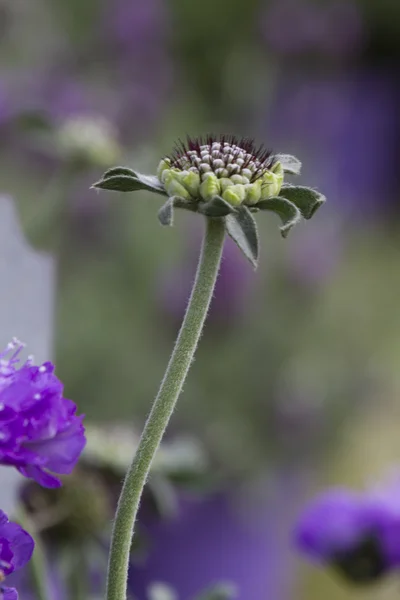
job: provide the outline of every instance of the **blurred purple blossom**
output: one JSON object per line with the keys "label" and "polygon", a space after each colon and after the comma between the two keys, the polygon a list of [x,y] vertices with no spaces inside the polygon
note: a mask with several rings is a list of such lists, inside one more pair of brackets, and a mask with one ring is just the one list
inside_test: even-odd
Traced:
{"label": "blurred purple blossom", "polygon": [[34,539],[19,525],[9,521],[7,516],[4,512],[0,510],[0,594],[1,600],[18,600],[18,594],[15,588],[4,587],[1,585],[5,577],[24,566],[31,558],[34,548]]}
{"label": "blurred purple blossom", "polygon": [[398,135],[400,123],[398,110],[399,88],[391,72],[358,71],[356,75],[350,72],[341,76],[304,73],[300,71],[286,73],[279,85],[270,116],[271,127],[268,135],[275,146],[297,147],[301,144],[300,154],[308,156],[304,170],[305,175],[330,198],[330,207],[336,209],[338,205],[345,214],[357,212],[357,220],[365,215],[380,213],[382,206],[388,206],[396,194],[398,181],[397,156]]}
{"label": "blurred purple blossom", "polygon": [[275,0],[266,10],[262,22],[262,32],[265,39],[273,51],[286,55],[290,54],[311,53],[330,55],[337,57],[351,55],[357,52],[360,48],[364,39],[364,33],[361,15],[357,5],[352,1],[338,0],[325,4],[318,4],[314,2],[293,0]]}
{"label": "blurred purple blossom", "polygon": [[15,339],[1,355],[0,366],[0,464],[14,466],[25,476],[33,479],[45,487],[55,488],[61,486],[61,481],[51,473],[67,474],[72,471],[86,443],[82,418],[76,415],[76,405],[70,400],[63,398],[63,385],[54,374],[54,367],[49,361],[40,366],[34,366],[30,358],[18,369],[19,357],[23,345]]}
{"label": "blurred purple blossom", "polygon": [[[231,240],[226,239],[221,267],[209,313],[209,319],[213,324],[225,325],[237,317],[245,313],[248,305],[247,301],[252,292],[252,285],[254,281],[253,273],[235,245]],[[161,291],[162,311],[178,322],[182,320],[188,301],[195,273],[199,250],[200,242],[198,235],[193,235],[187,245],[187,249],[182,253],[184,260],[182,265],[163,276],[161,284]]]}
{"label": "blurred purple blossom", "polygon": [[294,506],[303,492],[303,477],[285,474],[270,482],[271,493],[263,489],[263,504],[251,501],[254,491],[246,487],[245,497],[240,500],[238,492],[217,493],[203,499],[181,496],[179,514],[174,519],[155,522],[140,520],[151,541],[151,548],[146,564],[132,566],[130,576],[130,590],[140,600],[146,600],[145,590],[152,581],[164,581],[178,591],[179,598],[191,598],[199,591],[218,581],[231,582],[238,590],[237,599],[270,598],[281,600],[290,598],[295,575],[290,553],[286,524],[290,521]]}
{"label": "blurred purple blossom", "polygon": [[305,555],[318,563],[335,565],[351,580],[361,582],[371,582],[389,570],[400,566],[400,478],[398,476],[389,483],[361,492],[338,488],[328,491],[320,495],[305,509],[298,522],[294,535],[297,546]]}

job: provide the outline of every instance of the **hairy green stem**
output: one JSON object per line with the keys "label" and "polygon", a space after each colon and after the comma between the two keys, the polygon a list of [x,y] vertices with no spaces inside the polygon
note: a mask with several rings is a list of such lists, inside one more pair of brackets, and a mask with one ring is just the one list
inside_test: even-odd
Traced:
{"label": "hairy green stem", "polygon": [[31,576],[31,583],[34,594],[35,600],[51,600],[50,595],[47,563],[44,550],[40,538],[40,534],[36,532],[33,524],[27,514],[24,508],[20,505],[16,513],[16,518],[20,525],[34,537],[35,547],[29,565]]}
{"label": "hairy green stem", "polygon": [[127,473],[119,500],[114,523],[108,567],[106,599],[111,600],[126,600],[127,580],[132,536],[142,493],[148,477],[152,461],[159,446],[181,391],[192,361],[204,324],[212,296],[220,265],[225,233],[224,220],[206,218],[206,230],[193,289],[182,325],[164,377],[143,431],[138,448],[130,468]]}

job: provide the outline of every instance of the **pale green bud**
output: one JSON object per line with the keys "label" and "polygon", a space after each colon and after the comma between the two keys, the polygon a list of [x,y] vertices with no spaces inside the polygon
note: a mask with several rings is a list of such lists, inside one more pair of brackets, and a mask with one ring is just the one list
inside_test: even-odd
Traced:
{"label": "pale green bud", "polygon": [[193,198],[199,198],[200,190],[200,174],[192,171],[186,171],[181,173],[182,174],[179,180],[189,192]]}
{"label": "pale green bud", "polygon": [[211,173],[204,174],[204,179],[200,186],[200,195],[203,200],[208,201],[215,195],[219,195],[221,190],[220,181],[215,174]]}
{"label": "pale green bud", "polygon": [[162,159],[159,164],[157,171],[157,175],[160,180],[161,182],[162,180],[162,176],[163,174],[166,170],[171,168],[171,163],[169,159]]}
{"label": "pale green bud", "polygon": [[284,177],[284,174],[282,166],[280,162],[277,162],[272,168],[272,170],[268,170],[263,176],[261,180],[261,199],[267,199],[267,198],[279,195],[282,185]]}
{"label": "pale green bud", "polygon": [[171,170],[165,170],[162,174],[162,181],[169,196],[178,196],[187,199],[190,197],[189,191],[180,183],[179,178],[180,173],[169,169]]}
{"label": "pale green bud", "polygon": [[261,181],[257,180],[255,183],[249,184],[245,186],[246,191],[246,195],[245,202],[248,205],[255,205],[260,200],[261,196]]}
{"label": "pale green bud", "polygon": [[230,179],[233,183],[234,184],[241,184],[245,183],[242,176],[238,174],[233,174],[235,175],[231,175]]}
{"label": "pale green bud", "polygon": [[244,201],[246,194],[245,186],[240,184],[239,184],[228,187],[222,194],[223,199],[229,203],[234,206],[240,205]]}
{"label": "pale green bud", "polygon": [[221,191],[223,192],[229,187],[233,186],[234,184],[230,178],[222,178],[220,179]]}

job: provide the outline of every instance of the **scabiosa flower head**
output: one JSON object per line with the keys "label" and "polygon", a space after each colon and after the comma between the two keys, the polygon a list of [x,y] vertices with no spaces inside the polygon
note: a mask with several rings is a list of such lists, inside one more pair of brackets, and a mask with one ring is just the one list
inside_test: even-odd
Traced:
{"label": "scabiosa flower head", "polygon": [[400,495],[397,495],[396,511],[386,495],[372,494],[368,492],[354,492],[344,489],[335,489],[321,495],[311,503],[300,518],[295,531],[295,541],[298,548],[314,562],[331,565],[339,571],[346,579],[355,583],[370,583],[380,578],[391,569],[400,566],[400,553],[398,549],[400,542]]}
{"label": "scabiosa flower head", "polygon": [[245,138],[239,140],[234,136],[209,136],[205,139],[188,139],[186,146],[182,141],[177,145],[171,157],[163,159],[159,164],[158,175],[170,196],[178,195],[187,199],[191,197],[200,200],[209,201],[214,195],[221,195],[223,199],[234,206],[242,204],[254,205],[261,199],[266,199],[279,194],[283,181],[283,168],[280,162],[271,152],[262,146],[256,147],[253,140]]}
{"label": "scabiosa flower head", "polygon": [[18,594],[15,588],[2,587],[2,584],[8,575],[24,566],[30,560],[34,547],[34,541],[30,535],[19,525],[9,521],[7,516],[4,512],[0,510],[0,596],[1,600],[18,600]]}
{"label": "scabiosa flower head", "polygon": [[257,147],[251,139],[245,138],[239,140],[234,136],[209,136],[205,138],[188,139],[186,144],[179,142],[171,156],[161,160],[157,172],[157,176],[143,175],[125,167],[114,167],[105,172],[101,180],[93,184],[94,188],[127,192],[131,191],[146,190],[169,197],[157,215],[162,225],[172,225],[175,207],[203,214],[207,217],[225,219],[226,231],[256,268],[258,256],[258,239],[256,223],[251,214],[262,210],[275,212],[282,220],[281,232],[284,238],[301,217],[309,220],[325,200],[324,196],[312,189],[301,186],[294,186],[284,183],[284,173],[299,175],[301,164],[294,156],[273,153],[262,146]]}
{"label": "scabiosa flower head", "polygon": [[25,476],[33,479],[45,487],[60,487],[61,481],[51,473],[64,474],[71,473],[86,443],[81,416],[76,415],[76,405],[70,400],[63,398],[63,385],[55,375],[52,363],[46,362],[39,366],[35,366],[31,357],[18,369],[19,354],[24,345],[15,338],[0,356],[0,464],[14,466]]}

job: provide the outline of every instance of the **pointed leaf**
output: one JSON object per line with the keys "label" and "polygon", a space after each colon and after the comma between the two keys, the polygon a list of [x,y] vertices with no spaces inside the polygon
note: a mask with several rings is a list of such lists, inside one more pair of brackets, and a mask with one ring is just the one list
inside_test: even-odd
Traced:
{"label": "pointed leaf", "polygon": [[258,236],[256,223],[251,213],[247,207],[242,205],[243,206],[238,207],[234,214],[227,215],[226,220],[226,229],[228,234],[235,242],[247,258],[255,268],[257,267],[259,248],[258,247]]}
{"label": "pointed leaf", "polygon": [[158,218],[162,226],[173,226],[174,208],[174,197],[170,197],[163,205],[158,212]]}
{"label": "pointed leaf", "polygon": [[275,155],[275,160],[279,160],[282,165],[284,172],[290,174],[299,175],[301,170],[301,162],[295,157],[291,155],[285,154],[279,154]]}
{"label": "pointed leaf", "polygon": [[286,238],[291,228],[301,220],[301,215],[300,211],[295,204],[284,198],[278,197],[272,197],[258,202],[257,207],[263,210],[267,210],[275,212],[280,217],[283,224],[280,229],[283,238]]}
{"label": "pointed leaf", "polygon": [[228,583],[218,583],[202,593],[200,595],[196,596],[195,600],[232,600],[237,597],[237,591],[236,587],[232,584]]}
{"label": "pointed leaf", "polygon": [[102,178],[103,180],[115,175],[125,175],[137,178],[137,173],[135,172],[131,169],[127,167],[117,166],[119,167],[114,167],[109,169],[104,173]]}
{"label": "pointed leaf", "polygon": [[110,169],[104,174],[102,179],[91,186],[94,188],[115,191],[127,192],[143,190],[159,193],[163,195],[167,195],[164,187],[156,176],[139,174],[125,167],[115,167],[117,168]]}
{"label": "pointed leaf", "polygon": [[130,192],[139,190],[143,188],[140,182],[134,177],[126,175],[114,175],[99,181],[92,185],[93,188],[95,188],[112,191],[126,192]]}
{"label": "pointed leaf", "polygon": [[216,195],[209,202],[205,203],[199,203],[199,212],[207,216],[212,217],[223,217],[236,211],[233,206],[226,201],[220,196]]}
{"label": "pointed leaf", "polygon": [[325,196],[324,196],[315,190],[302,186],[293,186],[285,184],[283,185],[279,195],[285,198],[297,206],[305,219],[310,219],[316,211],[326,200]]}

